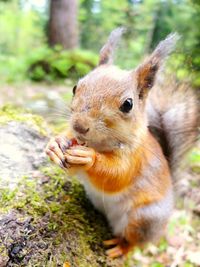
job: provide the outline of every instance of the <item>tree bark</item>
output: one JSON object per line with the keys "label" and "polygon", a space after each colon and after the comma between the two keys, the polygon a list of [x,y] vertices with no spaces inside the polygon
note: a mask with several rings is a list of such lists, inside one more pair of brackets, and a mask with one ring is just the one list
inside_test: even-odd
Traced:
{"label": "tree bark", "polygon": [[58,44],[62,45],[63,48],[68,49],[72,49],[77,47],[78,45],[78,30],[77,15],[78,7],[77,0],[51,0],[50,3],[50,8],[49,29],[49,44],[52,46]]}

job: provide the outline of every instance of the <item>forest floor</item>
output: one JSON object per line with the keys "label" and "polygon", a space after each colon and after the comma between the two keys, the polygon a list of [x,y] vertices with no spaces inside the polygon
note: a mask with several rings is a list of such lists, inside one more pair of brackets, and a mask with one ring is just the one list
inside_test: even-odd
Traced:
{"label": "forest floor", "polygon": [[[101,246],[101,240],[111,235],[110,231],[103,217],[94,210],[86,198],[82,189],[76,182],[69,183],[69,178],[65,179],[63,173],[59,174],[57,169],[51,165],[46,168],[40,169],[40,172],[32,173],[32,177],[37,177],[38,182],[29,181],[27,187],[22,186],[23,190],[13,195],[12,190],[8,190],[4,198],[0,194],[0,217],[2,211],[5,215],[6,207],[10,205],[17,195],[19,202],[16,209],[8,210],[6,217],[4,216],[0,226],[0,236],[3,231],[8,231],[9,235],[13,234],[13,228],[18,227],[17,235],[21,232],[26,232],[28,237],[28,241],[27,251],[23,252],[31,257],[32,254],[27,252],[29,250],[37,250],[37,258],[40,262],[45,257],[48,259],[46,265],[36,264],[29,266],[58,266],[65,258],[69,259],[71,266],[84,267],[104,266],[145,267],[164,267],[168,266],[173,267],[177,266],[184,267],[195,267],[200,266],[200,149],[200,144],[197,144],[196,148],[188,155],[181,181],[175,185],[175,190],[176,206],[169,222],[166,237],[161,240],[158,245],[150,245],[143,250],[136,249],[134,253],[131,253],[125,261],[116,261],[114,265],[105,260],[104,250]],[[30,110],[34,113],[39,114],[45,118],[54,132],[58,132],[65,127],[67,119],[67,109],[64,102],[69,103],[71,96],[71,85],[61,85],[31,84],[27,83],[22,85],[1,85],[0,89],[1,93],[0,106],[10,103]],[[0,267],[5,266],[22,266],[16,251],[26,243],[26,239],[12,245],[8,239],[9,246],[9,255],[2,257],[3,249],[0,243]],[[81,247],[83,240],[80,239],[80,249],[76,248],[76,232],[73,225],[70,226],[65,220],[72,220],[76,221],[82,236],[86,237],[84,231],[89,235],[96,231],[99,235],[92,240],[88,237],[86,249]],[[76,262],[76,250],[86,253],[88,258],[84,266]],[[85,211],[89,208],[93,217],[81,217],[81,210],[75,211],[75,207],[79,207]],[[24,215],[23,210],[24,201],[29,201],[34,204],[29,206],[30,211]],[[94,256],[92,250],[95,254],[98,250],[99,260],[95,265],[90,264]],[[63,232],[59,230],[59,224],[63,226],[66,231],[70,230],[71,236],[66,236]],[[47,246],[48,242],[52,245],[56,235],[58,235],[58,243],[56,247]],[[15,260],[12,264],[3,265],[3,258],[12,262],[12,258]],[[61,253],[63,245],[63,251],[67,251],[70,256],[69,258]],[[85,223],[85,219],[88,225],[86,229],[82,229],[81,223]],[[66,216],[67,211],[70,207],[73,211],[70,216]],[[49,174],[50,168],[54,176],[53,180]],[[39,220],[35,218],[35,210],[39,216]],[[29,240],[34,240],[34,245],[30,244]],[[70,262],[70,257],[74,257],[74,262]],[[17,212],[21,209],[21,218]],[[60,259],[54,259],[57,254]],[[23,196],[26,191],[26,200]],[[18,181],[23,185],[23,180]],[[94,219],[98,218],[98,224]],[[50,253],[54,250],[54,256]],[[38,241],[39,245],[35,246]],[[78,216],[80,211],[80,219]],[[59,254],[57,249],[59,246]],[[30,258],[26,258],[27,262]],[[64,202],[69,203],[64,205]]]}

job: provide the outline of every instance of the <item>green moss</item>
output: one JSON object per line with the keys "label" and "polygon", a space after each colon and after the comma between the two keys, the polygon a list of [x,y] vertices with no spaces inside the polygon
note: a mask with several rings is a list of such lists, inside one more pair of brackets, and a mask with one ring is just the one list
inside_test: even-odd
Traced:
{"label": "green moss", "polygon": [[11,121],[16,121],[25,123],[29,125],[38,131],[41,135],[46,136],[47,134],[47,130],[46,132],[47,126],[47,125],[43,118],[37,115],[31,114],[29,111],[21,109],[22,108],[15,107],[9,104],[7,104],[0,109],[0,125],[2,125],[6,124]]}
{"label": "green moss", "polygon": [[17,192],[17,189],[11,190],[8,188],[0,188],[0,205],[2,208],[3,204],[5,209],[5,206],[9,205],[9,204],[14,198]]}
{"label": "green moss", "polygon": [[4,245],[2,244],[0,244],[0,253],[1,257],[7,257],[6,249]]}
{"label": "green moss", "polygon": [[[46,242],[51,252],[51,260],[48,259],[49,250],[43,251],[43,260],[40,265],[36,265],[34,257],[30,259],[30,266],[61,266],[66,261],[70,262],[70,266],[88,267],[109,266],[120,266],[115,264],[114,260],[112,264],[109,264],[102,245],[102,241],[111,237],[109,228],[103,216],[96,211],[86,197],[83,188],[74,177],[68,178],[65,172],[59,168],[51,165],[52,166],[43,167],[37,177],[22,177],[17,190],[8,192],[5,188],[0,201],[0,213],[5,213],[10,210],[22,210],[23,214],[32,217],[35,228],[48,218],[44,228],[48,234],[48,238],[42,235],[38,232],[33,239],[37,237]],[[43,179],[48,181],[43,183]],[[44,231],[43,227],[40,231]]]}

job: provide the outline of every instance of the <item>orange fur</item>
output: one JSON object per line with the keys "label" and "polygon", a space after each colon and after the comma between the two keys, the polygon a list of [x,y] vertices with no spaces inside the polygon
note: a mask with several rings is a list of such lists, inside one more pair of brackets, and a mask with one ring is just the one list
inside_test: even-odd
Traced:
{"label": "orange fur", "polygon": [[154,173],[154,177],[151,178],[151,185],[146,189],[141,189],[135,194],[135,198],[134,207],[137,208],[141,207],[160,200],[165,196],[166,192],[171,186],[170,171],[167,162],[164,158],[163,154],[160,147],[156,141],[150,133],[148,137],[146,144],[146,148],[145,152],[143,156],[143,164],[144,166],[148,166],[148,162],[150,162],[152,157],[152,153],[157,155],[160,159],[162,163],[162,167]]}
{"label": "orange fur", "polygon": [[120,151],[115,152],[111,153],[97,153],[97,159],[95,163],[87,172],[90,180],[93,185],[99,190],[109,193],[116,193],[126,189],[133,182],[134,178],[138,176],[140,172],[141,168],[141,153],[142,149],[140,146],[134,153],[130,153],[130,155],[127,159],[127,155]]}
{"label": "orange fur", "polygon": [[[136,179],[140,175],[142,166],[146,166],[151,159],[152,155],[152,151],[144,148],[143,144],[134,151],[129,153],[129,155],[123,151],[118,150],[118,151],[106,153],[96,153],[97,158],[93,166],[87,171],[89,178],[91,182],[98,190],[103,191],[110,194],[114,193],[118,193],[122,191],[127,189],[130,185],[134,183]],[[149,192],[153,190],[149,188],[149,191],[143,191],[141,190],[137,192],[137,200],[134,204],[135,208],[141,205],[145,205],[154,201],[161,199],[165,193],[167,189],[171,184],[169,177],[169,170],[166,162],[163,169],[156,174],[160,178],[155,180],[153,186],[155,190],[154,194],[150,195]],[[148,134],[146,141],[146,146],[153,147],[154,145],[154,153],[157,153],[158,155],[162,155],[161,149],[159,147],[157,143],[151,135],[152,134]]]}

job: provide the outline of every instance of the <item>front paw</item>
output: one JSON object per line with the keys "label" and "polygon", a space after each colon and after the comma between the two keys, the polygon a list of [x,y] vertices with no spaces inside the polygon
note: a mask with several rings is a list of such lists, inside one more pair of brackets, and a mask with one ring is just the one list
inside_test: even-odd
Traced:
{"label": "front paw", "polygon": [[65,160],[65,158],[64,154],[66,151],[68,149],[75,144],[75,139],[68,139],[64,136],[58,136],[56,137],[51,139],[49,143],[48,143],[45,152],[46,150],[46,153],[52,161],[58,165],[62,168],[65,169],[70,167]]}
{"label": "front paw", "polygon": [[72,146],[74,147],[70,147],[70,149],[67,149],[65,155],[64,153],[65,158],[65,162],[71,166],[77,167],[81,167],[85,169],[86,170],[90,169],[93,165],[95,161],[96,155],[94,149],[88,147],[80,146]]}

